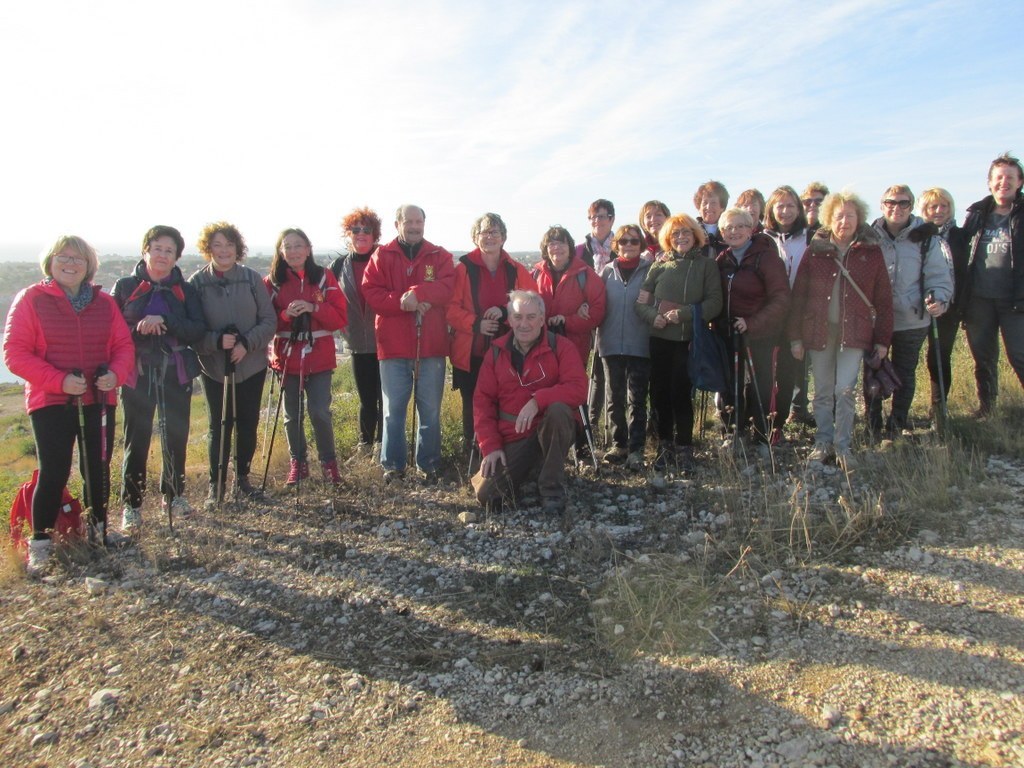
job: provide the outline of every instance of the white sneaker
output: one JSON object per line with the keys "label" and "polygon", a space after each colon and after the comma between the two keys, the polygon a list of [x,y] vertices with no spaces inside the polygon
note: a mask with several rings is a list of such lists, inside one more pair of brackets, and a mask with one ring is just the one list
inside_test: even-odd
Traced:
{"label": "white sneaker", "polygon": [[34,540],[29,540],[28,559],[26,569],[27,575],[31,577],[35,577],[41,574],[50,558],[53,550],[53,543],[51,539]]}
{"label": "white sneaker", "polygon": [[817,462],[822,463],[828,459],[831,453],[831,446],[824,444],[816,444],[807,458],[808,462]]}
{"label": "white sneaker", "polygon": [[122,518],[121,527],[123,532],[128,535],[132,535],[137,532],[141,528],[142,522],[141,508],[137,508],[125,506],[122,512]]}
{"label": "white sneaker", "polygon": [[188,520],[192,515],[194,510],[188,502],[186,498],[182,496],[174,496],[168,503],[168,498],[165,496],[162,501],[161,507],[162,515],[166,520],[169,505],[173,520]]}

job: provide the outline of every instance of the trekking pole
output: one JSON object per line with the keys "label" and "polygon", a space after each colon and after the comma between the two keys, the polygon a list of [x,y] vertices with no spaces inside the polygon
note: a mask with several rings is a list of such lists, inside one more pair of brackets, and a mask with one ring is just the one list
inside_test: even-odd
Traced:
{"label": "trekking pole", "polygon": [[761,417],[762,425],[766,439],[769,437],[768,425],[766,413],[763,406],[763,402],[757,382],[756,368],[753,359],[752,351],[749,345],[744,345],[746,354],[746,359],[750,375],[752,388],[754,392],[758,407],[759,414]]}
{"label": "trekking pole", "polygon": [[416,347],[413,374],[413,396],[412,419],[412,438],[410,442],[410,463],[413,470],[416,466],[418,437],[417,428],[418,384],[420,369],[423,314],[417,310],[415,322],[416,330]]}
{"label": "trekking pole", "polygon": [[[278,383],[279,394],[273,420],[273,425],[271,430],[269,447],[264,442],[265,463],[261,486],[261,494],[265,493],[269,467],[272,458],[275,439],[285,390],[284,388],[287,363],[297,336],[293,332],[289,337],[284,349],[283,360],[283,365]],[[277,377],[276,372],[272,372],[272,390],[274,381]],[[268,416],[269,414],[269,398],[268,400]]]}
{"label": "trekking pole", "polygon": [[739,332],[732,328],[731,338],[733,347],[733,390],[734,400],[732,410],[734,437],[734,442],[733,447],[734,453],[739,450],[740,440],[740,424],[739,413],[740,391],[741,387],[740,380],[741,367],[740,362],[740,349],[739,351],[740,337]]}
{"label": "trekking pole", "polygon": [[[83,470],[83,482],[87,504],[87,523],[88,535],[90,543],[95,543],[95,501],[92,490],[91,475],[91,467],[88,456],[84,406],[82,396],[78,394],[75,398],[77,407],[79,432],[78,436],[80,456]],[[70,372],[77,377],[84,377],[83,370],[75,369]]]}
{"label": "trekking pole", "polygon": [[587,439],[588,444],[591,453],[591,457],[595,471],[598,471],[598,465],[591,422],[587,410],[586,405],[579,405],[579,411],[583,421],[584,433]]}
{"label": "trekking pole", "polygon": [[[938,380],[940,400],[940,413],[936,420],[940,439],[944,439],[946,422],[948,418],[948,409],[943,370],[941,347],[938,330],[937,318],[930,314],[931,331],[935,355],[936,369]],[[929,303],[934,302],[934,289],[928,293]]]}
{"label": "trekking pole", "polygon": [[[234,391],[233,383],[235,367],[232,358],[232,350],[224,349],[225,363],[225,373],[222,388],[221,428],[220,433],[217,470],[215,479],[216,485],[215,491],[217,504],[220,505],[223,501],[226,484],[227,472],[225,448],[228,430],[228,401],[229,393],[233,399]],[[229,326],[221,333],[221,339],[227,334],[237,334],[237,329],[233,326]],[[229,380],[232,384],[229,392]]]}
{"label": "trekking pole", "polygon": [[305,436],[304,422],[305,408],[305,358],[311,348],[312,340],[309,329],[309,314],[297,316],[296,321],[305,316],[305,322],[301,324],[305,328],[300,333],[300,338],[304,338],[299,357],[298,392],[298,448],[302,448],[301,454],[306,455],[306,459],[299,459],[300,464],[296,482],[296,494],[295,501],[297,506],[301,494],[302,474],[302,462],[306,461],[308,466],[308,448]]}
{"label": "trekking pole", "polygon": [[266,459],[270,427],[269,417],[271,412],[273,400],[274,385],[276,381],[276,376],[272,373],[270,380],[270,385],[267,392],[266,406],[265,410],[261,408],[261,415],[264,419],[263,438],[262,444],[261,463]]}
{"label": "trekking pole", "polygon": [[[102,394],[96,386],[96,399],[100,406],[100,444],[101,478],[103,485],[101,489],[101,498],[105,500],[109,498],[109,473],[108,469],[109,451],[107,431],[108,425],[108,413],[105,395]],[[96,369],[94,381],[110,372],[109,367],[104,363]],[[106,534],[106,520],[104,526],[104,538]]]}
{"label": "trekking pole", "polygon": [[[166,471],[170,476],[170,483],[172,491],[172,502],[177,493],[178,486],[173,463],[173,456],[168,445],[166,421],[165,378],[168,359],[165,355],[162,364],[159,368],[159,374],[153,378],[151,372],[151,382],[154,382],[157,396],[158,427],[161,443],[163,466],[161,472],[161,478]],[[167,514],[169,530],[173,533],[173,503],[167,503]]]}

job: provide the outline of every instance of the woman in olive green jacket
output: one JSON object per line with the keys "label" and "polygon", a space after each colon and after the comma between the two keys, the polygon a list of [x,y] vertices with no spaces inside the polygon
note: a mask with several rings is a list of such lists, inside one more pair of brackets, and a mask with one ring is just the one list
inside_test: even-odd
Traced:
{"label": "woman in olive green jacket", "polygon": [[692,338],[692,305],[701,303],[704,321],[710,321],[720,313],[723,304],[720,276],[715,262],[706,252],[706,236],[699,224],[687,215],[677,215],[666,220],[658,236],[664,255],[649,271],[636,307],[637,313],[650,324],[651,392],[652,408],[657,414],[659,450],[654,468],[656,473],[664,472],[672,460],[683,471],[693,467],[692,437],[694,417],[690,379],[687,370],[689,343]]}

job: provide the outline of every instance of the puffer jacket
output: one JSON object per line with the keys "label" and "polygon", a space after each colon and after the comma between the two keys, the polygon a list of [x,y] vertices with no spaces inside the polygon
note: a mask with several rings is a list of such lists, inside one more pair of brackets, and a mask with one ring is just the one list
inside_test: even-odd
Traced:
{"label": "puffer jacket", "polygon": [[372,252],[362,256],[350,253],[339,256],[329,267],[336,279],[346,300],[347,320],[347,327],[341,331],[350,352],[357,354],[376,354],[377,350],[374,325],[377,316],[366,302],[362,293],[361,282],[357,282],[353,260],[360,260],[364,267],[368,263]]}
{"label": "puffer jacket", "polygon": [[[950,258],[936,227],[917,216],[912,216],[906,227],[894,238],[886,231],[884,218],[877,219],[873,224],[886,264],[893,292],[894,330],[898,331],[928,327],[931,317],[924,309],[924,298],[930,293],[934,293],[935,300],[948,304],[953,296],[953,273]],[[926,249],[922,263],[922,248]]]}
{"label": "puffer jacket", "polygon": [[188,280],[199,295],[208,329],[194,346],[199,355],[203,372],[216,381],[224,381],[226,369],[226,354],[220,343],[224,330],[233,325],[242,337],[247,353],[235,367],[235,381],[241,382],[265,369],[268,363],[267,348],[274,335],[277,323],[274,307],[259,274],[254,270],[240,264],[235,265],[221,277],[216,276],[212,262],[194,273]]}
{"label": "puffer jacket", "polygon": [[807,247],[809,239],[806,228],[795,232],[787,233],[779,232],[766,228],[763,233],[774,241],[778,249],[779,255],[785,266],[790,288],[794,284],[800,261]]}
{"label": "puffer jacket", "polygon": [[717,256],[726,311],[719,320],[730,322],[736,318],[744,318],[747,324],[747,335],[751,340],[777,338],[782,331],[789,307],[790,297],[789,284],[784,264],[772,239],[762,234],[756,234],[752,238],[742,261],[738,263],[730,247]]}
{"label": "puffer jacket", "polygon": [[[1024,312],[1024,195],[1019,191],[1011,207],[1009,220],[1010,234],[1010,260],[1013,283],[1011,297],[1012,305],[1015,312]],[[967,266],[962,300],[958,302],[961,307],[966,307],[971,295],[974,267],[979,257],[978,248],[985,223],[995,207],[994,197],[990,195],[968,207],[963,229],[963,236],[967,242]]]}
{"label": "puffer jacket", "polygon": [[[185,281],[179,267],[175,266],[166,280],[155,284],[147,272],[145,260],[139,260],[131,276],[122,277],[115,282],[112,293],[132,333],[138,366],[161,365],[169,352],[181,358],[186,378],[193,379],[200,373],[198,356],[189,346],[198,342],[206,330],[205,320],[198,294],[193,286]],[[139,334],[135,329],[138,323],[147,313],[147,307],[154,291],[162,291],[168,306],[168,312],[162,315],[167,330],[164,336]]]}
{"label": "puffer jacket", "polygon": [[[668,252],[664,259],[652,265],[643,284],[640,299],[633,309],[651,327],[650,336],[673,341],[689,341],[693,338],[692,315],[691,306],[698,303],[702,304],[702,316],[706,322],[714,320],[723,309],[723,296],[718,268],[715,261],[704,250],[696,248],[686,253]],[[669,309],[680,308],[681,324],[669,324],[660,329],[653,327],[655,318]]]}
{"label": "puffer jacket", "polygon": [[[18,292],[7,317],[3,342],[4,363],[11,372],[26,381],[25,392],[26,411],[30,413],[46,406],[67,404],[70,398],[63,390],[64,377],[75,369],[80,370],[88,382],[94,382],[97,368],[104,363],[117,377],[118,384],[135,384],[135,351],[130,332],[114,300],[97,286],[93,286],[93,298],[81,312],[75,312],[62,288],[50,278]],[[81,399],[84,405],[97,403],[116,404],[116,391],[101,393],[91,385]]]}
{"label": "puffer jacket", "polygon": [[430,303],[430,309],[423,315],[419,338],[419,353],[421,357],[446,357],[448,353],[446,307],[452,297],[454,286],[454,259],[448,251],[425,240],[421,242],[414,258],[409,260],[397,238],[389,243],[378,248],[364,271],[362,287],[366,302],[377,315],[375,325],[378,358],[382,360],[395,358],[412,359],[417,355],[416,313],[401,310],[401,297],[412,289],[418,301]]}
{"label": "puffer jacket", "polygon": [[[318,373],[336,368],[336,349],[333,334],[345,327],[347,318],[345,299],[333,275],[329,270],[314,264],[301,276],[288,268],[285,279],[280,286],[274,284],[270,275],[264,281],[276,314],[277,326],[269,365],[273,370],[290,375]],[[305,300],[317,306],[309,315],[312,349],[301,343],[291,343],[294,319],[285,313],[288,306],[294,300]]]}
{"label": "puffer jacket", "polygon": [[[474,426],[482,455],[487,456],[507,444],[526,438],[536,430],[545,411],[553,403],[563,403],[575,411],[587,401],[588,377],[574,345],[548,332],[543,332],[537,342],[526,354],[522,374],[517,373],[512,361],[513,333],[506,334],[495,341],[489,353],[484,355],[474,396]],[[516,433],[515,422],[520,411],[531,398],[536,400],[539,411],[528,432]],[[554,350],[548,341],[553,338]]]}
{"label": "puffer jacket", "polygon": [[[544,300],[546,317],[561,315],[565,317],[564,334],[575,346],[582,361],[589,360],[592,333],[605,318],[605,285],[594,270],[573,255],[567,265],[564,273],[556,286],[554,273],[546,257],[539,262],[532,274],[536,281],[538,292]],[[588,306],[588,318],[583,318],[577,312],[585,302]]]}
{"label": "puffer jacket", "polygon": [[[893,328],[892,289],[877,235],[871,227],[861,225],[843,262],[852,278],[873,305],[876,316],[873,322],[871,310],[845,277],[839,281],[841,330],[840,343],[842,347],[869,350],[875,345],[890,346]],[[824,350],[827,344],[829,331],[828,312],[834,286],[840,272],[837,262],[838,248],[831,240],[831,231],[821,227],[815,234],[801,261],[791,298],[791,308],[788,324],[788,336],[791,341],[801,341],[806,350]]]}
{"label": "puffer jacket", "polygon": [[513,259],[502,249],[497,268],[493,276],[484,266],[479,249],[475,249],[460,258],[456,265],[453,297],[446,309],[447,322],[452,332],[449,354],[454,367],[464,371],[470,371],[472,351],[475,343],[478,348],[486,350],[494,339],[508,332],[506,304],[501,305],[502,315],[498,331],[488,338],[480,334],[480,323],[483,313],[488,307],[478,305],[479,297],[474,291],[474,286],[480,287],[481,281],[499,284],[502,296],[514,289],[536,291],[538,286],[527,268]]}
{"label": "puffer jacket", "polygon": [[634,309],[652,263],[642,258],[626,282],[623,278],[618,259],[614,259],[603,268],[600,275],[606,289],[606,312],[597,334],[597,348],[601,357],[624,355],[645,358],[649,357],[650,326],[640,317]]}

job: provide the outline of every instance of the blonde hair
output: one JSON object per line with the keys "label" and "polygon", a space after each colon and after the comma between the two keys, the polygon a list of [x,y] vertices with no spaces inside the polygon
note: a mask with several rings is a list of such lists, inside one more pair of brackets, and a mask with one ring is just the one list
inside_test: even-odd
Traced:
{"label": "blonde hair", "polygon": [[821,207],[821,221],[824,227],[831,231],[835,214],[842,206],[848,203],[853,205],[858,216],[858,227],[866,225],[868,218],[868,206],[858,195],[845,190],[827,195]]}
{"label": "blonde hair", "polygon": [[98,270],[99,262],[95,249],[82,238],[74,235],[61,235],[50,248],[42,253],[40,259],[40,264],[42,272],[46,277],[53,278],[52,269],[52,264],[54,257],[66,248],[70,248],[86,260],[86,274],[83,282],[91,282]]}
{"label": "blonde hair", "polygon": [[951,193],[943,188],[938,187],[935,187],[924,190],[918,199],[921,215],[923,216],[927,207],[943,199],[949,206],[949,216],[951,220],[955,220],[955,205]]}

